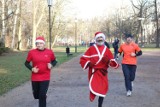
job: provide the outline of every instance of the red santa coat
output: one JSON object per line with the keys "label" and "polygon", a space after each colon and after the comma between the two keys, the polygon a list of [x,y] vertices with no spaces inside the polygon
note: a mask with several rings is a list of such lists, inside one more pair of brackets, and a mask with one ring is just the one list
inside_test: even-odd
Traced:
{"label": "red santa coat", "polygon": [[105,97],[107,93],[108,89],[108,75],[106,72],[105,76],[101,71],[101,69],[103,69],[107,71],[108,67],[109,67],[107,62],[106,64],[102,59],[105,55],[106,56],[110,59],[113,59],[113,55],[109,49],[105,46],[97,46],[95,43],[94,45],[90,47],[80,59],[80,63],[82,68],[85,69],[87,69],[88,67],[89,66],[87,66],[89,62],[95,63],[93,67],[89,67],[89,68],[88,77],[89,81],[90,97],[90,101],[93,101],[96,95],[97,96]]}

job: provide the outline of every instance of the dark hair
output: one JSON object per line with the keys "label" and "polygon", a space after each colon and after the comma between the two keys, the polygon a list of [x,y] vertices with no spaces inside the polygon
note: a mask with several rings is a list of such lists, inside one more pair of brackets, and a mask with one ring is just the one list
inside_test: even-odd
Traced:
{"label": "dark hair", "polygon": [[124,34],[125,35],[125,39],[126,38],[130,37],[133,38],[133,35],[129,34]]}

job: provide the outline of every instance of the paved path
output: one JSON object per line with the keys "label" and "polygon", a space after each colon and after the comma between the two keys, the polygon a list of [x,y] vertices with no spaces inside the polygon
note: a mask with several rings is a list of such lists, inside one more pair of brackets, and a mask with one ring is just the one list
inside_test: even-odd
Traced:
{"label": "paved path", "polygon": [[[134,83],[134,88],[132,97],[126,97],[126,92],[125,92],[123,75],[121,70],[121,66],[120,68],[116,70],[112,69],[109,69],[109,81],[110,86],[109,91],[104,101],[103,107],[160,107],[160,50],[159,52],[145,53],[144,52],[143,56],[139,57],[137,73],[136,79]],[[52,72],[52,76],[48,93],[47,102],[48,107],[97,107],[97,97],[94,102],[91,103],[89,100],[88,82],[87,77],[87,71],[83,71],[80,66],[79,63],[79,56],[63,64],[56,68],[54,68]],[[14,89],[0,97],[0,107],[38,107],[38,101],[33,99],[31,91],[31,86],[30,82],[26,82],[26,83]]]}

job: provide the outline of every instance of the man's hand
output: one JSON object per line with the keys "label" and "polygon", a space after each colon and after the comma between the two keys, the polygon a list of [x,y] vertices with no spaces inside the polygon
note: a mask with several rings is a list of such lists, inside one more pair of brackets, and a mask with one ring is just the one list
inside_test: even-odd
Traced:
{"label": "man's hand", "polygon": [[136,55],[133,51],[131,54],[132,57],[135,57]]}
{"label": "man's hand", "polygon": [[119,66],[119,65],[115,59],[111,59],[109,65],[109,66],[115,68],[116,70]]}
{"label": "man's hand", "polygon": [[88,64],[89,67],[93,67],[94,65],[94,63],[90,62]]}
{"label": "man's hand", "polygon": [[39,68],[36,67],[38,66],[32,68],[32,72],[37,73],[38,73],[39,69]]}
{"label": "man's hand", "polygon": [[51,63],[49,63],[47,64],[48,68],[49,69],[53,68],[52,67]]}

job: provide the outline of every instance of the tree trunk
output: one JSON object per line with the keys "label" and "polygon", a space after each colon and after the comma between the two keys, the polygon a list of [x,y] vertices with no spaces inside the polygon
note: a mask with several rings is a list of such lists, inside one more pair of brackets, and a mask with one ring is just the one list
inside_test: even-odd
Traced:
{"label": "tree trunk", "polygon": [[5,0],[0,1],[2,2],[2,17],[1,15],[2,19],[2,31],[0,40],[0,44],[1,46],[5,46],[5,35],[6,31],[5,24]]}
{"label": "tree trunk", "polygon": [[22,29],[21,26],[22,28],[21,21],[20,19],[19,31],[18,36],[18,45],[17,50],[21,50],[22,46],[22,36],[21,38],[22,33]]}
{"label": "tree trunk", "polygon": [[52,46],[50,47],[53,47],[58,37],[58,35],[55,35],[55,37],[52,43]]}
{"label": "tree trunk", "polygon": [[159,30],[159,24],[158,26],[159,22],[158,24],[158,18],[157,5],[157,0],[153,1],[155,2],[155,12],[156,24],[156,30],[157,34],[156,41],[156,48],[159,48],[159,43],[160,39],[159,41],[160,37]]}
{"label": "tree trunk", "polygon": [[17,49],[20,50],[21,50],[22,46],[22,39],[21,41],[22,37],[21,38],[22,34],[22,24],[21,11],[21,0],[20,1],[20,5],[19,10],[20,8],[19,14],[20,12],[20,16],[19,19],[20,17],[19,21],[20,19],[19,27],[18,40],[18,45]]}
{"label": "tree trunk", "polygon": [[36,36],[37,29],[43,17],[44,13],[45,5],[43,5],[42,12],[40,13],[38,13],[37,17],[40,17],[39,18],[37,24],[36,22],[37,18],[36,19],[37,8],[35,4],[37,3],[35,2],[36,0],[31,1],[33,2],[33,32],[32,43],[32,47],[35,48],[35,44]]}
{"label": "tree trunk", "polygon": [[35,44],[34,44],[36,37],[36,27],[35,29],[36,25],[35,27],[36,23],[36,11],[35,4],[35,0],[32,1],[33,5],[33,24],[32,35],[33,33],[32,42],[32,47],[35,48]]}
{"label": "tree trunk", "polygon": [[17,25],[17,20],[20,6],[20,2],[21,0],[18,1],[18,2],[16,11],[15,16],[13,28],[12,41],[11,48],[14,49],[15,47],[15,38]]}

